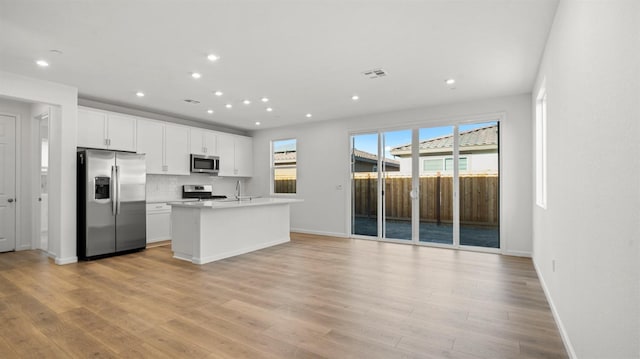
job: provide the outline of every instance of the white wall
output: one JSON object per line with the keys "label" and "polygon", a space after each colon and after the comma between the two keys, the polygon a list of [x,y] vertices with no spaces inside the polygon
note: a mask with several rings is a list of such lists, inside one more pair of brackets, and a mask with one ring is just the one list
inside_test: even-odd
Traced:
{"label": "white wall", "polygon": [[254,135],[254,177],[248,182],[252,193],[266,195],[270,194],[270,152],[270,140],[296,138],[298,162],[298,193],[296,197],[304,199],[303,203],[292,205],[291,224],[293,229],[307,232],[345,236],[349,235],[349,133],[380,128],[442,125],[469,116],[468,120],[488,114],[504,113],[505,118],[501,126],[502,187],[501,230],[505,251],[512,254],[530,255],[531,249],[532,142],[530,96],[526,94],[467,103],[385,113],[355,118],[312,123],[296,126],[256,131]]}
{"label": "white wall", "polygon": [[[534,262],[545,287],[564,338],[573,358],[640,358],[639,242],[640,238],[640,139],[640,1],[562,1],[559,5],[533,93],[533,102],[542,82],[546,79],[548,110],[548,197],[546,210],[535,206],[533,211],[534,247]],[[556,263],[555,272],[552,267],[553,259]]]}
{"label": "white wall", "polygon": [[8,114],[17,116],[16,128],[20,138],[16,138],[16,162],[18,173],[16,173],[16,186],[20,188],[16,195],[17,200],[16,205],[19,210],[16,214],[16,220],[19,221],[16,225],[16,250],[32,249],[32,223],[32,196],[31,165],[30,167],[32,153],[31,144],[31,130],[32,126],[31,111],[31,104],[24,102],[11,100],[0,98],[0,113]]}
{"label": "white wall", "polygon": [[75,154],[76,148],[77,100],[77,89],[67,86],[0,71],[0,96],[30,102],[50,104],[58,106],[53,109],[50,132],[50,220],[49,234],[50,252],[55,255],[55,263],[62,264],[77,261],[76,250],[76,176],[75,171],[76,163]]}
{"label": "white wall", "polygon": [[231,198],[234,195],[237,181],[241,179],[241,191],[243,195],[246,193],[245,183],[247,179],[239,178],[233,178],[217,177],[198,174],[194,174],[186,176],[153,175],[148,173],[146,187],[146,202],[161,202],[182,199],[182,186],[190,184],[193,185],[213,185],[213,194],[220,195],[226,195]]}

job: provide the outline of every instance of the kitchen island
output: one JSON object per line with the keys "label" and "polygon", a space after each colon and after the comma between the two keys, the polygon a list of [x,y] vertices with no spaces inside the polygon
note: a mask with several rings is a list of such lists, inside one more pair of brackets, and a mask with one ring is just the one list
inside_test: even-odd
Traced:
{"label": "kitchen island", "polygon": [[197,264],[203,264],[272,246],[290,241],[290,204],[303,201],[298,199],[272,198],[254,198],[252,199],[190,202],[173,202],[171,215],[172,231],[172,250],[175,258],[188,261]]}

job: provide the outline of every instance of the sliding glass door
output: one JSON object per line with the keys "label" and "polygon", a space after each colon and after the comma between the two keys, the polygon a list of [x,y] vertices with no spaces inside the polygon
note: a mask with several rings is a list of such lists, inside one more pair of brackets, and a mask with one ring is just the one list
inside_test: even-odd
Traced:
{"label": "sliding glass door", "polygon": [[460,125],[459,130],[459,195],[460,220],[459,233],[460,245],[490,248],[500,248],[499,223],[499,128],[498,122],[487,122],[469,125]]}
{"label": "sliding glass door", "polygon": [[499,226],[499,123],[495,121],[478,123],[389,131],[352,135],[351,140],[352,214],[351,212],[352,235],[371,237],[382,240],[396,240],[418,244],[428,244],[450,246],[468,246],[490,248],[500,248]]}
{"label": "sliding glass door", "polygon": [[453,195],[454,191],[454,171],[451,163],[454,157],[454,148],[453,144],[454,126],[449,126],[440,127],[424,128],[419,129],[418,160],[419,169],[418,173],[419,179],[419,208],[420,212],[419,221],[419,242],[446,244],[452,245],[454,241],[453,231],[454,225]]}
{"label": "sliding glass door", "polygon": [[411,196],[412,184],[411,158],[403,158],[394,154],[397,148],[406,146],[412,142],[412,130],[402,130],[382,133],[382,144],[383,154],[381,162],[382,166],[383,192],[381,193],[384,205],[383,238],[410,241],[412,240],[412,200]]}
{"label": "sliding glass door", "polygon": [[369,133],[365,134],[355,135],[351,137],[351,191],[352,195],[351,208],[351,230],[352,234],[357,235],[377,237],[381,226],[378,222],[378,205],[379,165],[377,156],[379,145],[379,138],[378,133]]}

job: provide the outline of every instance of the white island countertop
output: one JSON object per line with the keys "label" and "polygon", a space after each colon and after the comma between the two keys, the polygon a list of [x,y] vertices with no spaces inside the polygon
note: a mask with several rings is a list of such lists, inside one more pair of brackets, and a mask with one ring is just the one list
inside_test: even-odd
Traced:
{"label": "white island countertop", "polygon": [[255,198],[237,200],[232,198],[220,200],[193,201],[189,202],[169,202],[168,204],[174,207],[205,209],[223,209],[243,207],[260,206],[302,202],[303,200],[299,199],[277,198],[266,198],[259,197]]}
{"label": "white island countertop", "polygon": [[171,217],[172,221],[172,250],[175,258],[188,261],[197,264],[203,264],[218,260],[285,243],[290,241],[290,204],[301,203],[302,199],[282,198],[241,198],[241,200],[228,199],[224,200],[211,200],[195,202],[168,202],[172,207]]}

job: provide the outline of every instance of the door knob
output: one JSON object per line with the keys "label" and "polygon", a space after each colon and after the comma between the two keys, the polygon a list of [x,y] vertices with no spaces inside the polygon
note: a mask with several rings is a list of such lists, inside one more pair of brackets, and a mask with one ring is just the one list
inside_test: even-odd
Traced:
{"label": "door knob", "polygon": [[6,201],[8,201],[10,203],[14,202],[14,199],[10,198]]}

